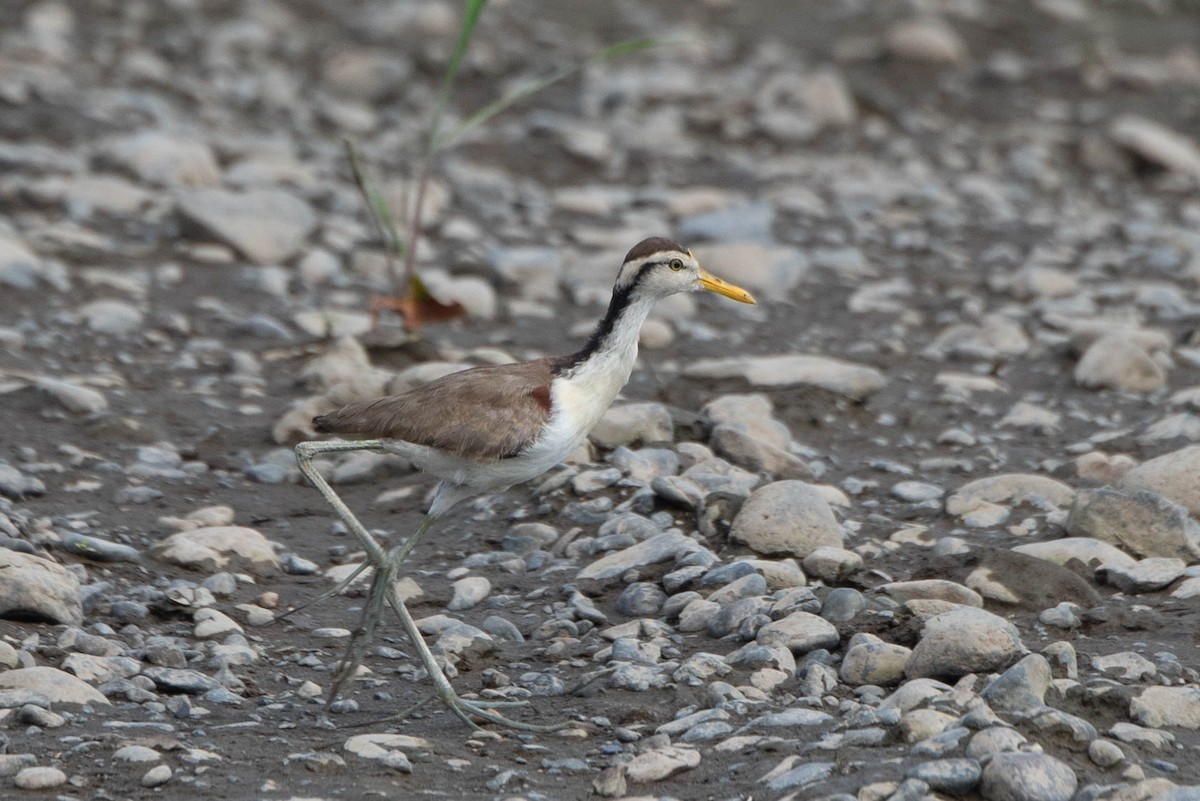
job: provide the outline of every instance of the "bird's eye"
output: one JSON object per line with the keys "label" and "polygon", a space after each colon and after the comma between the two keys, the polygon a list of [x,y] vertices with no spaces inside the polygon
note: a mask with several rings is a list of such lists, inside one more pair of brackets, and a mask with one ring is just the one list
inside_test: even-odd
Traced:
{"label": "bird's eye", "polygon": [[670,269],[674,271],[681,271],[684,267],[684,263],[679,259],[672,259],[669,263]]}

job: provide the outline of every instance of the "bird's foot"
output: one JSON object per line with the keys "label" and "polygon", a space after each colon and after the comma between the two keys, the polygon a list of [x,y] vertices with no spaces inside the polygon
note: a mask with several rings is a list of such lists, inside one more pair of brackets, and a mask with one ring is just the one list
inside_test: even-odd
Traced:
{"label": "bird's foot", "polygon": [[473,718],[479,718],[487,722],[516,730],[537,733],[548,733],[562,730],[571,724],[567,721],[551,724],[534,724],[513,720],[493,710],[500,708],[508,708],[528,706],[528,702],[523,700],[511,701],[481,700],[461,698],[448,684],[445,689],[439,687],[438,696],[450,711],[471,728],[477,730],[481,728]]}

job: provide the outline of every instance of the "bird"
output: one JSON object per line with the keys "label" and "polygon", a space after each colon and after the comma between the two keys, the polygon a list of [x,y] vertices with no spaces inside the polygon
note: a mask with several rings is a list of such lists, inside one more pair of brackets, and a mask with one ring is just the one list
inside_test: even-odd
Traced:
{"label": "bird", "polygon": [[[477,700],[457,695],[394,587],[399,568],[422,535],[457,503],[480,494],[500,492],[545,473],[560,463],[582,443],[630,378],[637,356],[640,330],[656,301],[677,293],[706,290],[749,305],[756,302],[750,293],[703,270],[693,253],[668,237],[650,237],[630,248],[618,271],[606,313],[580,351],[519,363],[480,366],[456,372],[400,394],[356,402],[312,419],[315,430],[340,439],[303,441],[294,448],[300,472],[315,486],[361,544],[367,557],[358,570],[375,569],[361,622],[338,669],[330,697],[335,699],[345,680],[357,670],[382,618],[385,603],[393,608],[414,645],[441,701],[468,726],[476,728],[475,718],[510,728],[531,731],[551,731],[566,724],[545,725],[516,721],[495,710],[526,702]],[[386,552],[313,465],[317,455],[361,450],[397,454],[408,460],[416,469],[439,479],[425,517],[408,539]],[[340,592],[356,577],[355,573],[321,598]]]}

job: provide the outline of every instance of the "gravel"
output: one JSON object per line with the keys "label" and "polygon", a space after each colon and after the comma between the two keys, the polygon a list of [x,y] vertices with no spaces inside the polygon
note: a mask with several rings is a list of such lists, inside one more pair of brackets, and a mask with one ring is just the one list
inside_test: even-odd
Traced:
{"label": "gravel", "polygon": [[[570,17],[542,0],[488,6],[446,125],[524,79],[554,72],[622,32],[699,32],[687,45],[601,61],[490,121],[434,160],[418,262],[431,294],[470,313],[409,337],[386,310],[373,327],[369,299],[392,290],[382,243],[363,212],[340,139],[350,138],[385,197],[412,197],[411,164],[460,13],[454,3],[356,4],[333,15],[313,4],[123,4],[120,11],[52,0],[0,9],[0,205],[0,396],[0,794],[190,798],[345,793],[404,795],[416,787],[461,798],[693,797],[698,786],[725,798],[1076,800],[1200,797],[1200,655],[1193,632],[1200,585],[1200,298],[1197,22],[1185,9],[1063,2],[811,7],[802,26],[747,3],[585,9]],[[289,446],[312,436],[311,417],[348,401],[401,390],[466,367],[565,352],[583,340],[602,311],[623,251],[647,234],[677,236],[717,273],[759,295],[755,308],[689,295],[662,303],[642,334],[643,356],[622,398],[569,460],[532,484],[461,504],[419,543],[396,585],[457,691],[529,722],[567,724],[552,735],[465,728],[438,703],[397,621],[390,617],[333,704],[334,669],[360,622],[367,576],[307,608],[365,558],[297,469]],[[387,549],[417,526],[430,483],[393,454],[342,453],[317,464]]]}

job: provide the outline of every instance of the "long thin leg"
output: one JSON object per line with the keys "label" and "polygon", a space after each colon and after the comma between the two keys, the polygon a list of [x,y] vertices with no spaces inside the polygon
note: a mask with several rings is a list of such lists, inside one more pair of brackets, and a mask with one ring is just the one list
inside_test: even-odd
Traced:
{"label": "long thin leg", "polygon": [[337,697],[346,681],[355,674],[373,640],[382,616],[389,590],[395,593],[395,580],[401,565],[421,537],[437,519],[434,515],[428,515],[406,541],[388,552],[383,565],[376,568],[359,627],[353,635],[346,652],[337,669],[336,677],[329,696],[330,702]]}
{"label": "long thin leg", "polygon": [[388,584],[387,589],[387,600],[401,620],[403,628],[417,650],[435,688],[437,695],[452,712],[472,728],[479,728],[470,716],[475,716],[490,722],[515,729],[533,732],[550,732],[562,729],[570,724],[566,721],[555,724],[537,725],[512,720],[493,711],[494,708],[527,705],[525,701],[506,702],[482,701],[460,698],[438,664],[434,655],[426,643],[414,620],[395,590],[394,584]]}
{"label": "long thin leg", "polygon": [[428,514],[414,533],[405,542],[387,553],[312,465],[313,457],[318,454],[367,450],[385,450],[384,442],[377,440],[351,441],[312,441],[298,444],[295,448],[299,469],[319,491],[366,550],[368,562],[375,566],[375,572],[359,631],[353,637],[346,656],[339,667],[331,697],[335,697],[348,677],[356,672],[380,622],[384,601],[390,604],[417,650],[439,697],[454,714],[473,728],[479,728],[470,716],[515,729],[536,732],[550,732],[565,728],[569,723],[538,725],[511,720],[491,710],[498,708],[525,705],[525,701],[507,702],[487,702],[461,698],[454,690],[425,641],[409,611],[396,591],[394,578],[399,567],[422,535],[440,515],[463,498],[473,493],[465,488],[442,484]]}
{"label": "long thin leg", "polygon": [[324,453],[333,453],[366,450],[377,451],[384,450],[384,443],[379,440],[365,440],[361,441],[310,441],[299,443],[295,449],[299,469],[318,490],[366,550],[369,562],[381,567],[386,561],[385,551],[379,543],[366,529],[313,465],[314,456]]}

